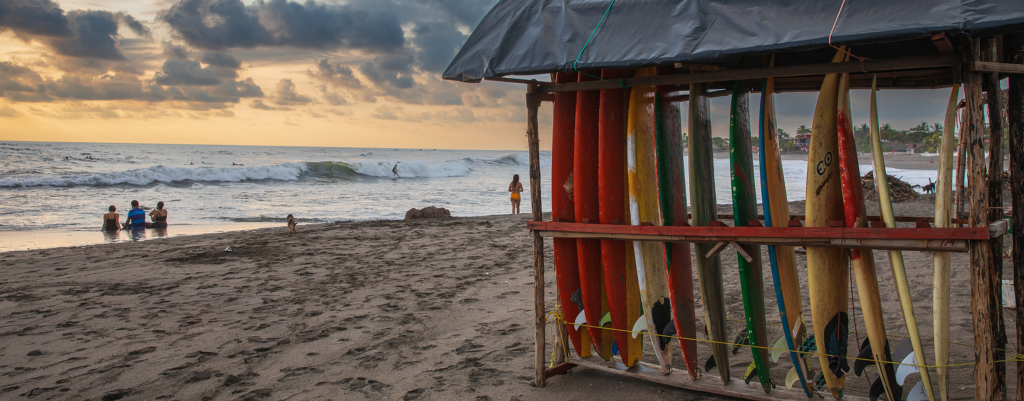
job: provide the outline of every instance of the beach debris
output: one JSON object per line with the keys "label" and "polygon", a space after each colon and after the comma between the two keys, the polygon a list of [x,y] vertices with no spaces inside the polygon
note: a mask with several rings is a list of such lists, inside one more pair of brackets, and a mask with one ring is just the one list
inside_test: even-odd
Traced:
{"label": "beach debris", "polygon": [[[917,199],[919,195],[910,184],[904,182],[898,178],[887,174],[887,179],[891,200],[894,203]],[[872,171],[865,174],[862,178],[862,186],[865,199],[872,200],[878,200],[878,195],[875,189],[875,179]]]}
{"label": "beach debris", "polygon": [[232,252],[234,251],[233,248],[229,247],[228,247],[223,251],[226,252]]}
{"label": "beach debris", "polygon": [[411,220],[415,219],[428,218],[451,217],[451,214],[449,210],[444,208],[438,208],[433,206],[429,206],[422,209],[411,208],[406,214],[405,220]]}

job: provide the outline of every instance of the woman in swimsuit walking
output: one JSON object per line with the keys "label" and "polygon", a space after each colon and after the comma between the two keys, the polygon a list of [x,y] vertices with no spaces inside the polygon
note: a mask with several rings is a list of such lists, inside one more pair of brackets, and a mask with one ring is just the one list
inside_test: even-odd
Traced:
{"label": "woman in swimsuit walking", "polygon": [[511,200],[513,212],[511,213],[516,214],[520,213],[521,193],[524,191],[522,183],[519,180],[519,176],[520,175],[516,174],[513,176],[513,180],[510,184],[508,189],[511,194]]}
{"label": "woman in swimsuit walking", "polygon": [[167,228],[167,217],[168,213],[167,210],[163,209],[164,204],[165,203],[161,201],[157,203],[157,208],[151,211],[149,214],[153,222],[147,224],[148,228]]}
{"label": "woman in swimsuit walking", "polygon": [[119,218],[119,214],[115,212],[117,207],[111,205],[108,209],[108,213],[104,214],[103,219],[103,224],[101,228],[102,231],[116,231],[120,229]]}

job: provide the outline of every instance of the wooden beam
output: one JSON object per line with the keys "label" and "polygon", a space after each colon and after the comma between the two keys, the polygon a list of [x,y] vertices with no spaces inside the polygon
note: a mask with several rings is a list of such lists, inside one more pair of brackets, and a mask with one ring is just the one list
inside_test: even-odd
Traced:
{"label": "wooden beam", "polygon": [[[1001,285],[1000,278],[995,276],[993,266],[989,264],[991,249],[989,241],[972,241],[969,246],[971,300],[970,305],[973,327],[975,362],[975,400],[1001,400],[1005,398],[1005,370],[1002,363],[996,362],[1005,359],[1004,344],[998,343],[998,320],[1002,316],[1000,300],[996,298],[996,286]],[[968,148],[967,168],[970,175],[970,185],[968,189],[970,228],[987,227],[988,188],[986,183],[986,174],[982,95],[982,75],[975,72],[967,72],[964,78],[966,106],[964,110]],[[980,39],[967,37],[964,41],[964,62],[968,64],[980,60],[981,50]]]}
{"label": "wooden beam", "polygon": [[966,252],[969,241],[987,240],[990,235],[989,227],[971,228],[882,228],[806,227],[731,227],[725,226],[695,227],[611,225],[529,221],[527,227],[545,237],[570,238],[584,238],[647,241],[709,243],[735,243],[762,245],[836,247],[882,249],[957,252]]}
{"label": "wooden beam", "polygon": [[[863,65],[858,61],[839,63],[828,63],[722,71],[630,78],[626,79],[622,82],[626,87],[687,84],[696,83],[759,79],[770,77],[814,76],[832,73],[874,72],[914,69],[950,67],[960,60],[958,56],[950,55],[923,56],[889,59],[868,60]],[[613,89],[621,87],[619,81],[591,81],[545,85],[540,89],[545,92],[571,92],[585,90]]]}
{"label": "wooden beam", "polygon": [[[642,362],[627,369],[616,357],[609,361],[605,361],[596,356],[582,358],[574,355],[568,360],[573,364],[595,370],[652,382],[702,393],[740,399],[769,401],[780,400],[796,400],[807,401],[808,398],[799,386],[793,389],[788,389],[780,385],[766,394],[759,383],[746,384],[742,379],[731,379],[727,384],[723,385],[716,375],[706,374],[702,377],[695,380],[686,374],[663,374],[658,366]],[[867,401],[867,398],[845,395],[843,401]]]}
{"label": "wooden beam", "polygon": [[545,378],[549,378],[555,376],[566,373],[572,368],[578,365],[571,363],[564,362],[566,363],[561,363],[543,371]]}
{"label": "wooden beam", "polygon": [[[921,222],[930,223],[934,223],[934,217],[899,216],[894,217],[895,222],[902,222],[917,223]],[[733,220],[733,214],[721,214],[717,216],[719,220]],[[790,216],[790,220],[804,221],[805,215],[795,214]],[[881,216],[868,216],[865,218],[869,221],[882,221]],[[968,220],[964,219],[953,219],[952,222],[966,224]],[[765,216],[761,215],[758,215],[758,219],[763,220]],[[688,215],[689,218],[692,218],[692,215]]]}
{"label": "wooden beam", "polygon": [[[1014,225],[1011,233],[1012,241],[1012,260],[1015,297],[1018,305],[1024,305],[1024,75],[1011,75],[1009,79],[1007,110],[1010,167],[1012,220],[1019,223]],[[1024,32],[1010,34],[1003,36],[1004,61],[1024,67]],[[1024,349],[1024,306],[1016,308],[1016,338],[1014,342],[1018,351]],[[1024,401],[1024,361],[1016,361],[1017,378],[1016,399]]]}
{"label": "wooden beam", "polygon": [[970,71],[975,72],[1018,75],[1024,74],[1024,65],[1018,64],[981,61],[975,61],[970,63]]}
{"label": "wooden beam", "polygon": [[[541,387],[545,386],[545,378],[544,365],[546,353],[546,314],[544,300],[544,243],[539,233],[532,233],[534,268],[535,337],[535,387]],[[531,212],[533,220],[542,219],[541,184],[539,153],[538,114],[542,95],[538,90],[538,85],[530,85],[526,94],[527,106],[527,134],[528,142],[531,203]]]}

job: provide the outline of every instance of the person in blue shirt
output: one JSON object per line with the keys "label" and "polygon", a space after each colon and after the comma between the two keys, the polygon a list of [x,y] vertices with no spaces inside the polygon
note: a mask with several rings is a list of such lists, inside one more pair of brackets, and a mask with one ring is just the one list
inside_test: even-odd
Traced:
{"label": "person in blue shirt", "polygon": [[131,203],[132,209],[128,212],[125,227],[134,230],[141,230],[146,228],[146,222],[145,220],[146,214],[144,210],[140,208],[137,200],[133,200]]}

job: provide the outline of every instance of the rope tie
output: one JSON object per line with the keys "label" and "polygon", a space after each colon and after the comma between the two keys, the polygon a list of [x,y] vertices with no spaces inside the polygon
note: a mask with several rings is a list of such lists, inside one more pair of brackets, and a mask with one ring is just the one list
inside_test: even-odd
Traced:
{"label": "rope tie", "polygon": [[[573,63],[573,69],[577,72],[584,75],[598,80],[614,82],[603,78],[599,76],[595,76],[584,72],[580,72],[577,65],[579,60],[598,30],[605,20],[616,0],[612,0],[597,25],[584,45]],[[622,89],[626,89],[627,87],[624,83],[624,79],[620,79],[618,83]]]}
{"label": "rope tie", "polygon": [[832,44],[832,37],[837,26],[838,21],[844,8],[846,0],[843,0],[840,8],[838,12],[828,38],[828,45],[852,57],[856,58],[860,61],[861,71],[865,73],[867,72],[865,62],[866,60],[870,60],[870,58],[855,55],[843,48],[838,47]]}

